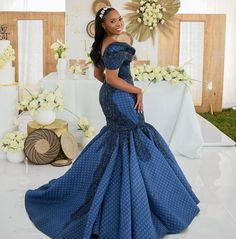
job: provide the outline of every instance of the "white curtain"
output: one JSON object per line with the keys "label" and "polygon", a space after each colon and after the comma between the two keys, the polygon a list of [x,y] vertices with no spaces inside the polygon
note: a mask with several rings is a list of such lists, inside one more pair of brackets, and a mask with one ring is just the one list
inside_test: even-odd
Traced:
{"label": "white curtain", "polygon": [[[43,22],[40,20],[19,20],[17,24],[18,24],[18,53],[19,79],[19,83],[25,85],[29,90],[33,91],[37,89],[39,80],[43,77]],[[50,1],[46,0],[42,0],[38,1],[34,0],[0,0],[0,11],[28,11],[53,12],[58,11],[65,12],[65,0]],[[23,89],[20,93],[20,98],[23,98],[26,93]]]}
{"label": "white curtain", "polygon": [[225,64],[224,75],[223,98],[223,107],[225,108],[233,106],[236,106],[236,66],[236,33],[235,29],[236,15],[236,0],[227,0],[223,1],[215,0],[181,0],[181,7],[179,13],[201,13],[222,14],[226,14],[226,32],[225,55]]}
{"label": "white curtain", "polygon": [[[19,83],[24,85],[32,91],[37,90],[39,81],[43,76],[43,20],[18,20],[18,49]],[[22,98],[25,93],[21,91],[20,98]]]}
{"label": "white curtain", "polygon": [[204,45],[204,27],[205,27],[203,22],[181,22],[180,27],[180,38],[179,61],[179,65],[184,67],[190,76],[195,80],[190,88],[191,94],[193,98],[194,104],[196,106],[200,106],[202,103],[202,97],[203,67]]}

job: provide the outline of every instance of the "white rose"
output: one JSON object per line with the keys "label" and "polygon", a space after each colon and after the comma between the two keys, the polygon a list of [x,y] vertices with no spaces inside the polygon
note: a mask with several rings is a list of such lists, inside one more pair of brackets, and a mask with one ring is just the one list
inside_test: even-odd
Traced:
{"label": "white rose", "polygon": [[142,22],[142,19],[140,17],[136,20],[140,23]]}
{"label": "white rose", "polygon": [[144,80],[148,80],[149,78],[149,74],[147,73],[145,73],[142,75],[143,79]]}
{"label": "white rose", "polygon": [[145,65],[145,69],[148,73],[152,71],[152,67],[149,65]]}
{"label": "white rose", "polygon": [[153,72],[149,74],[149,78],[151,81],[155,79],[155,74]]}
{"label": "white rose", "polygon": [[85,117],[80,117],[79,121],[79,125],[83,125],[84,126],[89,125],[89,122],[87,118]]}

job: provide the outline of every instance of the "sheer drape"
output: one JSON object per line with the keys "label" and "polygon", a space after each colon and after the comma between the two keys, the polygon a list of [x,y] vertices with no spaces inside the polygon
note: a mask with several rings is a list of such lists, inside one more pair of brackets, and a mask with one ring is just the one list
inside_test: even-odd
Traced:
{"label": "sheer drape", "polygon": [[[40,20],[18,20],[17,25],[18,23],[18,56],[19,78],[19,83],[25,85],[25,87],[31,90],[37,90],[39,81],[43,76],[43,22]],[[46,0],[34,1],[36,0],[0,0],[0,11],[39,11],[44,12],[65,11],[65,0],[50,1]],[[20,91],[20,98],[22,98],[26,91]]]}
{"label": "sheer drape", "polygon": [[[19,83],[25,85],[28,89],[33,90],[37,90],[39,81],[43,76],[43,20],[18,20],[18,54],[19,76]],[[21,92],[20,97],[22,98],[24,92]]]}
{"label": "sheer drape", "polygon": [[235,29],[236,15],[236,0],[227,0],[223,1],[215,0],[181,0],[181,7],[179,13],[197,13],[226,14],[226,33],[225,56],[225,64],[224,77],[223,100],[223,107],[228,107],[236,105],[236,63],[236,33]]}

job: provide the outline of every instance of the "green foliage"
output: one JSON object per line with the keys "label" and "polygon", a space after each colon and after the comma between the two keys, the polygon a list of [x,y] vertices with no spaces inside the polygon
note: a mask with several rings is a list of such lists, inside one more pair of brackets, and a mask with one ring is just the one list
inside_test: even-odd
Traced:
{"label": "green foliage", "polygon": [[212,115],[209,113],[198,113],[214,125],[225,134],[235,141],[236,143],[236,110],[230,109],[226,109],[219,113],[214,113],[214,115]]}

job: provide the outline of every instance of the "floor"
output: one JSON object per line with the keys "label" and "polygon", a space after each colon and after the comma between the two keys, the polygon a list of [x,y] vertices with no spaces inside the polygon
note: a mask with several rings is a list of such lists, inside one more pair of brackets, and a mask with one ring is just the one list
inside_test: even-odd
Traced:
{"label": "floor", "polygon": [[[204,119],[199,117],[204,140],[204,146],[201,151],[202,155],[200,159],[190,159],[180,156],[176,157],[185,174],[199,198],[201,202],[200,204],[201,212],[194,220],[189,228],[180,234],[176,235],[169,235],[164,238],[169,239],[236,239],[236,229],[236,148],[234,142]],[[55,178],[63,174],[70,166],[59,168],[53,167],[49,165],[41,166],[28,165],[27,163],[13,164],[4,159],[0,159],[0,217],[0,238],[7,239],[43,239],[49,238],[42,234],[32,225],[27,216],[24,209],[24,194],[27,189],[36,187],[48,182],[52,177]]]}

